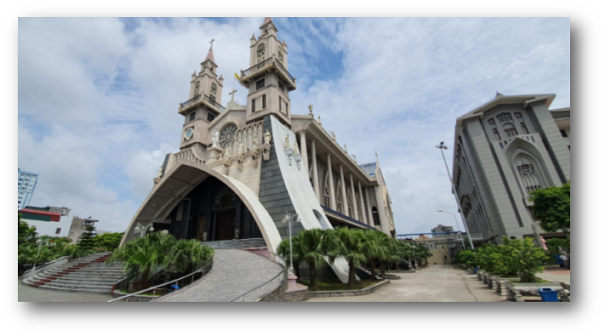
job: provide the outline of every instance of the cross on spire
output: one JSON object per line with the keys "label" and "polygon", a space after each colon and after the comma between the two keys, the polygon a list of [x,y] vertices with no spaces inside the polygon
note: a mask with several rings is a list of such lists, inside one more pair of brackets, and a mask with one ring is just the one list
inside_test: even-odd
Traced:
{"label": "cross on spire", "polygon": [[210,50],[212,50],[213,44],[213,43],[215,40],[213,37],[209,43],[211,44]]}
{"label": "cross on spire", "polygon": [[234,95],[236,91],[237,93],[237,90],[233,89],[232,90],[232,91],[228,94],[232,96],[231,102],[232,101],[234,101]]}

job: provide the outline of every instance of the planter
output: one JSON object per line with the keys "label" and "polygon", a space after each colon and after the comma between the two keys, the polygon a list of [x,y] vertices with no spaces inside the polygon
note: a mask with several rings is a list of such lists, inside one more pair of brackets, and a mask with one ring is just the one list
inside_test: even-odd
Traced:
{"label": "planter", "polygon": [[467,268],[468,275],[469,274],[474,274],[474,269],[469,267],[470,268]]}
{"label": "planter", "polygon": [[512,281],[518,281],[521,279],[517,277],[508,277],[494,276],[494,278],[492,281],[493,287],[492,287],[496,292],[502,296],[506,296],[507,294],[506,288],[505,286],[505,282],[509,280]]}
{"label": "planter", "polygon": [[522,296],[533,295],[538,295],[538,290],[541,288],[550,288],[554,291],[558,292],[564,288],[558,283],[514,283],[506,279],[504,286],[505,285],[507,293],[507,299],[511,301],[521,302],[525,302]]}

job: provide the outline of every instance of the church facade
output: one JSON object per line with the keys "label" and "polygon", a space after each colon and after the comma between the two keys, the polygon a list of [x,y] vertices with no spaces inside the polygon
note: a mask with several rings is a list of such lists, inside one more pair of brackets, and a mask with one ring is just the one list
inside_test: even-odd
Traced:
{"label": "church facade", "polygon": [[[357,163],[356,158],[338,144],[334,133],[330,134],[323,128],[320,116],[316,118],[310,104],[308,113],[296,114],[291,110],[290,92],[297,89],[296,79],[288,72],[288,49],[286,43],[277,38],[278,30],[271,18],[265,18],[258,37],[253,34],[251,39],[249,68],[239,72],[238,81],[247,92],[246,105],[240,105],[233,100],[234,90],[230,91],[231,99],[224,107],[222,103],[223,77],[216,74],[218,66],[211,46],[199,72],[192,73],[187,101],[179,105],[178,113],[184,121],[180,137],[180,152],[168,154],[154,182],[154,187],[132,219],[121,244],[145,234],[149,230],[166,230],[180,239],[196,239],[212,245],[223,243],[235,246],[248,246],[252,244],[265,246],[274,253],[281,240],[288,236],[288,223],[283,221],[286,214],[299,215],[293,224],[293,234],[312,228],[331,229],[342,226],[382,231],[392,237],[396,236],[389,192],[378,161],[365,164]],[[346,273],[348,266],[337,262],[333,268],[339,276]]]}
{"label": "church facade", "polygon": [[570,108],[548,110],[555,97],[553,94],[505,96],[499,93],[494,99],[457,119],[455,135],[455,146],[453,170],[453,183],[460,198],[461,210],[472,236],[480,241],[500,242],[503,236],[520,239],[524,237],[533,237],[539,242],[538,236],[552,237],[558,234],[545,234],[532,216],[531,191],[552,186],[560,186],[570,180],[571,169],[570,138]]}

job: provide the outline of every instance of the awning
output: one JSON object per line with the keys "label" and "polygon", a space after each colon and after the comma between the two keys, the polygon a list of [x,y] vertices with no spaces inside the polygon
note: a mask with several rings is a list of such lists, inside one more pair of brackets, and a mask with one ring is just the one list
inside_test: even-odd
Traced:
{"label": "awning", "polygon": [[22,219],[26,219],[42,221],[51,222],[59,222],[61,215],[58,213],[54,212],[35,210],[27,209],[23,209],[18,211],[22,215]]}

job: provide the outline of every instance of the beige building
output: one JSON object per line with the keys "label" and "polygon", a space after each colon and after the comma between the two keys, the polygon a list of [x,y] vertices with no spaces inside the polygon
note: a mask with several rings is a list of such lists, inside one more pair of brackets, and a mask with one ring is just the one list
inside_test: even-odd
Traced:
{"label": "beige building", "polygon": [[[297,89],[296,79],[288,72],[288,46],[276,36],[278,31],[271,18],[265,18],[258,35],[252,34],[249,47],[250,64],[236,75],[246,95],[246,105],[240,105],[234,101],[235,88],[229,92],[230,98],[225,107],[222,103],[223,78],[218,73],[212,45],[198,72],[192,72],[187,100],[180,104],[177,112],[184,120],[180,138],[180,152],[167,155],[155,181],[155,186],[130,222],[122,243],[144,234],[152,227],[156,230],[167,230],[178,238],[197,239],[213,246],[266,246],[272,253],[288,234],[288,223],[283,221],[286,214],[299,214],[293,225],[293,235],[304,229],[329,229],[340,226],[379,230],[395,237],[395,227],[389,192],[378,161],[366,164],[357,163],[355,156],[337,142],[335,134],[326,131],[310,105],[308,111],[291,111],[290,92]],[[348,265],[337,262],[332,268],[345,279]]]}
{"label": "beige building", "polygon": [[535,238],[538,234],[545,235],[532,217],[532,209],[533,203],[529,200],[531,191],[552,186],[559,186],[569,181],[571,173],[570,133],[570,108],[548,110],[555,97],[555,94],[524,95],[506,96],[499,93],[494,99],[457,119],[455,134],[453,177],[454,184],[460,199],[462,211],[474,240],[479,236],[482,241],[500,242],[503,236],[518,238],[529,236]]}

